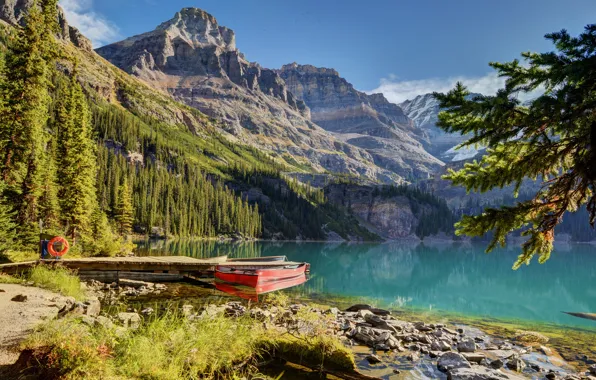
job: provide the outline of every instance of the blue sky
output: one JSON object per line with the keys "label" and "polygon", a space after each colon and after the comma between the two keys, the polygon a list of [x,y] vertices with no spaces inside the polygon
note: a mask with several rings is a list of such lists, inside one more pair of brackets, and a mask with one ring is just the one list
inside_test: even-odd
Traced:
{"label": "blue sky", "polygon": [[395,103],[432,90],[445,91],[457,80],[464,80],[474,91],[488,93],[499,87],[502,82],[492,74],[487,62],[512,60],[523,51],[548,51],[552,46],[542,37],[546,33],[566,28],[575,35],[587,24],[596,22],[596,0],[318,0],[285,1],[281,0],[60,0],[70,23],[78,27],[98,46],[151,30],[183,7],[199,7],[214,15],[220,24],[236,31],[238,48],[252,61],[256,61],[265,67],[277,68],[286,63],[297,62],[335,68],[357,88],[364,91],[381,91]]}

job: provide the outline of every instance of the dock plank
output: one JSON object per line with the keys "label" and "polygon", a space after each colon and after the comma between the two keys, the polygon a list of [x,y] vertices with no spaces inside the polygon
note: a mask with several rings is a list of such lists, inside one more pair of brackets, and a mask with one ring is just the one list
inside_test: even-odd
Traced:
{"label": "dock plank", "polygon": [[232,265],[239,268],[244,267],[272,267],[282,265],[295,265],[300,264],[295,262],[271,262],[245,261],[233,262],[227,261],[227,256],[223,256],[211,258],[201,259],[184,256],[147,256],[141,257],[135,256],[133,257],[109,257],[79,258],[66,258],[58,260],[42,260],[19,263],[4,264],[0,265],[0,272],[12,274],[17,273],[40,263],[53,266],[63,266],[80,272],[87,271],[122,271],[168,273],[202,273],[214,271],[216,266],[222,264]]}

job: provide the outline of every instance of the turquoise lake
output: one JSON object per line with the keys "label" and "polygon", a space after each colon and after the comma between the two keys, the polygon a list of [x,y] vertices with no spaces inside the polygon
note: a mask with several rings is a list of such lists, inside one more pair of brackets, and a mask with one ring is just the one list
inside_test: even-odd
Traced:
{"label": "turquoise lake", "polygon": [[596,313],[596,247],[589,245],[573,245],[557,247],[550,260],[541,266],[537,261],[514,272],[511,267],[518,254],[518,248],[502,249],[486,254],[482,245],[440,243],[432,245],[391,243],[371,244],[273,242],[225,243],[209,241],[157,241],[137,243],[140,255],[184,255],[201,258],[227,254],[231,257],[248,257],[286,255],[291,261],[305,261],[311,263],[311,276],[309,281],[301,287],[300,291],[318,296],[336,296],[367,297],[373,299],[379,306],[456,313],[478,317],[491,317],[501,319],[515,319],[564,325],[596,328],[596,322],[566,315],[562,311]]}

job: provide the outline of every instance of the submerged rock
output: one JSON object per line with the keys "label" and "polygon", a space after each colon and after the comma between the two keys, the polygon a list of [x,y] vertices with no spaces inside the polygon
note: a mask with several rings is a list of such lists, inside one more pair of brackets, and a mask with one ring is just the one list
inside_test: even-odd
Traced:
{"label": "submerged rock", "polygon": [[449,371],[448,376],[448,380],[501,380],[499,379],[508,380],[520,380],[525,378],[518,376],[514,375],[506,374],[497,370],[492,369],[481,366],[472,367],[466,368],[465,367],[459,368]]}
{"label": "submerged rock", "polygon": [[437,364],[437,368],[442,372],[447,372],[453,369],[462,368],[471,368],[470,364],[463,355],[453,352],[449,352],[442,355],[439,359]]}
{"label": "submerged rock", "polygon": [[376,364],[381,362],[382,361],[377,355],[371,354],[366,357],[366,360],[371,364]]}
{"label": "submerged rock", "polygon": [[390,311],[382,309],[375,308],[370,305],[366,304],[356,304],[346,309],[347,312],[358,312],[363,310],[367,310],[374,314],[383,316],[390,315]]}

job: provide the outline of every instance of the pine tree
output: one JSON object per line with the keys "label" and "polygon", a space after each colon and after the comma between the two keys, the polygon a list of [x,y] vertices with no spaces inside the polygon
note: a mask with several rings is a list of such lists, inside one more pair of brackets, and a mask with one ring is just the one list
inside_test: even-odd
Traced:
{"label": "pine tree", "polygon": [[128,184],[128,182],[125,178],[119,188],[118,193],[118,203],[115,210],[115,218],[118,223],[120,234],[127,235],[131,233],[132,227],[134,220],[134,213],[131,189]]}
{"label": "pine tree", "polygon": [[[523,244],[521,254],[514,265],[515,270],[524,263],[529,264],[534,255],[539,254],[539,263],[544,263],[550,256],[553,247],[554,229],[561,221],[566,212],[573,212],[586,203],[589,215],[585,222],[595,227],[596,214],[596,85],[596,25],[588,25],[579,37],[571,37],[565,30],[545,36],[554,43],[556,51],[547,53],[522,53],[527,64],[523,65],[517,60],[506,63],[490,63],[501,77],[507,78],[505,86],[494,96],[480,96],[470,99],[468,90],[459,82],[449,94],[434,94],[445,111],[439,115],[439,126],[448,131],[472,136],[463,146],[481,144],[488,147],[486,155],[480,160],[468,164],[460,171],[450,171],[446,177],[456,185],[462,185],[469,191],[483,191],[514,184],[516,195],[524,179],[542,180],[542,188],[528,201],[518,201],[515,205],[485,209],[481,215],[464,217],[456,226],[458,234],[480,236],[492,230],[493,237],[486,251],[490,251],[498,244],[505,245],[506,236],[514,230],[523,230],[522,234],[529,237]],[[518,98],[519,94],[529,93],[541,87],[546,91],[526,107]]]}
{"label": "pine tree", "polygon": [[7,249],[11,248],[15,238],[15,228],[16,226],[13,220],[14,215],[9,204],[8,205],[4,196],[5,186],[1,181],[0,183],[0,255],[4,253]]}
{"label": "pine tree", "polygon": [[56,182],[57,176],[54,142],[50,141],[47,148],[46,159],[42,164],[41,181],[42,187],[39,200],[39,217],[46,228],[58,228],[60,224],[59,215],[58,186]]}
{"label": "pine tree", "polygon": [[11,35],[5,68],[6,76],[2,90],[5,97],[5,105],[0,116],[0,177],[18,193],[12,197],[18,212],[17,217],[19,224],[23,227],[36,221],[38,201],[41,189],[41,162],[46,159],[44,150],[48,135],[45,128],[48,118],[48,109],[51,99],[49,95],[50,80],[55,70],[56,48],[54,33],[57,29],[57,21],[56,14],[57,0],[46,0],[32,4],[25,18],[25,26]]}
{"label": "pine tree", "polygon": [[57,107],[56,128],[58,132],[59,159],[58,176],[61,182],[60,196],[61,202],[61,212],[65,222],[69,227],[68,233],[75,245],[77,234],[88,232],[91,215],[97,207],[96,190],[97,160],[95,150],[95,144],[91,136],[91,118],[86,99],[81,87],[77,81],[76,66],[72,75],[67,93]]}

